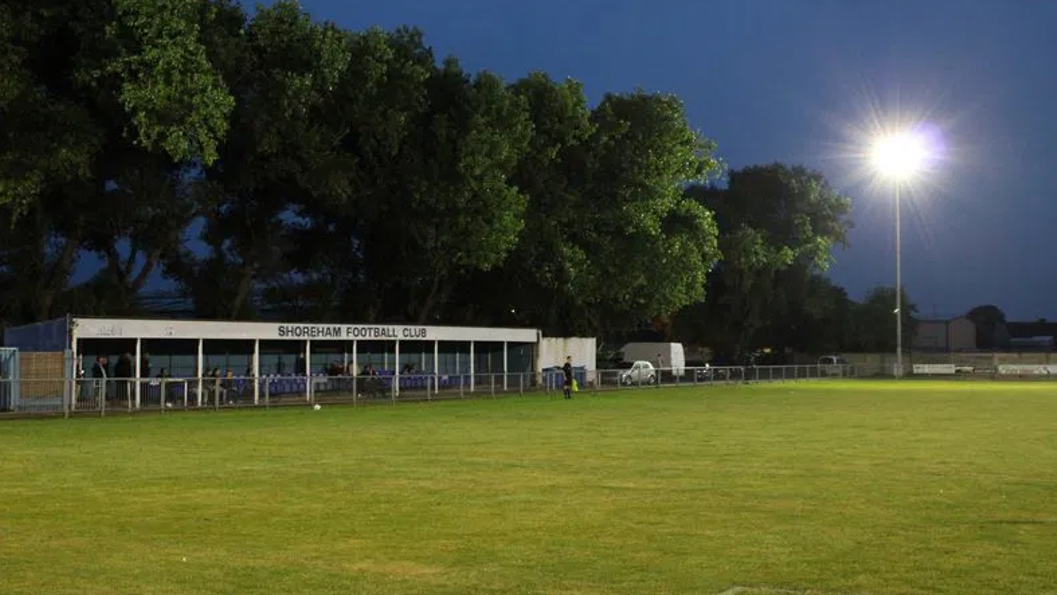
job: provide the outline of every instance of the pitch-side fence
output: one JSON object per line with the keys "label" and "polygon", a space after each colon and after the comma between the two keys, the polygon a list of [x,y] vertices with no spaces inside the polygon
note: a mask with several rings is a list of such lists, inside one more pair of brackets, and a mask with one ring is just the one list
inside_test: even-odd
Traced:
{"label": "pitch-side fence", "polygon": [[[0,380],[0,416],[95,414],[159,411],[246,408],[337,403],[358,405],[470,398],[487,398],[510,395],[561,393],[565,375],[556,368],[540,373],[452,375],[411,374],[350,377],[346,376],[270,377],[98,379],[55,380],[39,379]],[[782,366],[685,368],[680,375],[669,369],[576,370],[574,375],[579,391],[588,391],[724,385],[741,383],[774,382],[854,377],[856,370],[849,365],[790,365]]]}

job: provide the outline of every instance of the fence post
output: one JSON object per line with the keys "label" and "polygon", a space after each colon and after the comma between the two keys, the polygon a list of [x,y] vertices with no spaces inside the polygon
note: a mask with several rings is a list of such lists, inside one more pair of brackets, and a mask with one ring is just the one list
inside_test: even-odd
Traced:
{"label": "fence post", "polygon": [[264,383],[265,395],[265,404],[266,410],[270,410],[270,382],[266,379]]}
{"label": "fence post", "polygon": [[[75,379],[68,379],[67,384],[68,388],[67,393],[63,395],[63,410],[64,418],[68,419],[70,415],[70,405],[76,388]],[[0,387],[3,387],[3,382],[0,380]],[[12,392],[9,390],[5,392]]]}
{"label": "fence post", "polygon": [[494,398],[495,396],[495,374],[490,374],[490,380],[491,386],[490,388],[491,392],[491,397]]}

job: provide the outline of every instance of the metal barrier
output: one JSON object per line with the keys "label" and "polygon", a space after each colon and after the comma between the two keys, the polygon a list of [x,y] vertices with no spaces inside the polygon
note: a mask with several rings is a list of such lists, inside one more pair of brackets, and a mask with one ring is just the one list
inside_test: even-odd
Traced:
{"label": "metal barrier", "polygon": [[[537,373],[428,374],[360,376],[272,376],[268,377],[99,379],[34,379],[0,380],[0,394],[20,394],[19,401],[2,401],[8,405],[0,415],[63,415],[124,413],[140,411],[164,412],[177,410],[228,409],[335,403],[358,405],[554,393],[564,391],[565,378],[563,371],[551,369]],[[620,370],[580,370],[574,376],[579,391],[596,391],[724,385],[743,383],[794,381],[854,377],[854,367],[845,365],[790,365],[779,366],[687,368],[683,370],[640,368]]]}

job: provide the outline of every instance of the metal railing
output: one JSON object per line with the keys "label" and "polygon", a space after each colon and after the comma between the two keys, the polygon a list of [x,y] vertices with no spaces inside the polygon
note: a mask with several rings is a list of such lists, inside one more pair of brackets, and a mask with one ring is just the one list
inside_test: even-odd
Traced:
{"label": "metal railing", "polygon": [[[36,379],[0,380],[0,415],[66,415],[122,413],[142,411],[212,410],[337,403],[359,405],[533,394],[562,393],[566,378],[561,370],[549,369],[534,373],[425,374],[362,376],[304,376],[169,378],[107,379]],[[574,377],[579,391],[596,391],[722,385],[854,377],[855,369],[851,366],[788,365],[782,366],[688,368],[684,369],[575,370]]]}

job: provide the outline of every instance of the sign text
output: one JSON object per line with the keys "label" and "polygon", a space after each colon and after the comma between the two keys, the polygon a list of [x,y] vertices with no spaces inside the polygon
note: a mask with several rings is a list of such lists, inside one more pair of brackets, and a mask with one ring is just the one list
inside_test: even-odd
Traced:
{"label": "sign text", "polygon": [[339,325],[279,325],[277,332],[277,337],[285,339],[357,340],[428,340],[428,329],[423,327],[384,326],[368,325],[347,326]]}

